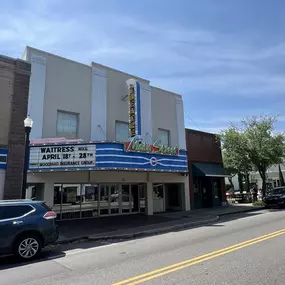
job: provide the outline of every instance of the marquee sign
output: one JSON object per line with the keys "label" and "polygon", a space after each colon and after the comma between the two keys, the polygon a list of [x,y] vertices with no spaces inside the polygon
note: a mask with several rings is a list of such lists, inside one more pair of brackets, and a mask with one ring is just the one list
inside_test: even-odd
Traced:
{"label": "marquee sign", "polygon": [[179,149],[176,147],[170,147],[162,145],[157,142],[153,143],[155,144],[150,145],[138,140],[133,140],[130,142],[125,142],[125,151],[137,152],[150,153],[162,154],[171,155],[179,155]]}
{"label": "marquee sign", "polygon": [[128,92],[129,112],[129,137],[132,138],[138,135],[141,135],[141,130],[140,105],[140,86],[138,82],[133,79],[130,79],[126,82],[128,87]]}
{"label": "marquee sign", "polygon": [[50,145],[34,146],[30,147],[30,158],[29,169],[31,170],[36,169],[65,168],[63,169],[74,168],[85,168],[94,167],[96,164],[96,144],[69,144],[67,145]]}
{"label": "marquee sign", "polygon": [[30,146],[30,160],[29,171],[34,172],[43,171],[41,172],[58,171],[83,171],[98,170],[143,171],[185,172],[188,172],[187,155],[186,151],[176,148],[172,148],[157,144],[149,145],[144,143],[140,140],[135,140],[127,143],[107,142],[103,142],[52,144],[36,144]]}

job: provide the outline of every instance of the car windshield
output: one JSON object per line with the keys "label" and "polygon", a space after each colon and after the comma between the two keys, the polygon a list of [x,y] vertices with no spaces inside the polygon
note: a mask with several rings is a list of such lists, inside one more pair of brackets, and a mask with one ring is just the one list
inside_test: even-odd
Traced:
{"label": "car windshield", "polygon": [[285,194],[285,188],[274,188],[276,189],[272,189],[269,193],[274,195],[279,194]]}

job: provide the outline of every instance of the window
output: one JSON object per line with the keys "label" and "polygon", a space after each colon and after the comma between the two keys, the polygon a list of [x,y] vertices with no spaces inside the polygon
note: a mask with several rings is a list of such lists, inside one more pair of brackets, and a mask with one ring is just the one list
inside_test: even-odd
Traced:
{"label": "window", "polygon": [[158,138],[157,140],[163,145],[168,146],[170,145],[169,140],[169,136],[170,138],[169,132],[168,130],[158,129],[157,138]]}
{"label": "window", "polygon": [[128,141],[129,137],[129,124],[124,122],[120,122],[116,121],[115,130],[116,134],[115,135],[115,140],[120,142],[124,142]]}
{"label": "window", "polygon": [[34,209],[30,206],[28,205],[24,205],[22,206],[4,206],[0,207],[0,220],[5,219],[9,219],[13,218],[20,217],[28,213]]}
{"label": "window", "polygon": [[62,111],[58,111],[57,114],[57,136],[59,137],[72,138],[77,138],[78,130],[78,128],[79,114],[66,112]]}

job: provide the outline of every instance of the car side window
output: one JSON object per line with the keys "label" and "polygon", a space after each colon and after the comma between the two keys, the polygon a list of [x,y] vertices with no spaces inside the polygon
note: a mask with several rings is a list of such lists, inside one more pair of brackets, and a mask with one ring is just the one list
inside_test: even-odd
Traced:
{"label": "car side window", "polygon": [[5,219],[7,219],[19,217],[24,215],[31,211],[33,209],[31,206],[27,205],[21,205],[19,206],[0,206],[0,220]]}

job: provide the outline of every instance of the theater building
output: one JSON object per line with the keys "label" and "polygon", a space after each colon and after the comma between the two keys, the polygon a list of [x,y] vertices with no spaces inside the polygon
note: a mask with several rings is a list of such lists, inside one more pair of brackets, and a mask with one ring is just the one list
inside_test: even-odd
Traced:
{"label": "theater building", "polygon": [[58,214],[59,219],[66,219],[142,213],[149,215],[159,212],[186,210],[190,210],[188,172],[184,122],[183,101],[180,95],[151,86],[149,81],[93,62],[89,65],[83,64],[29,47],[27,47],[22,58],[32,63],[28,111],[34,122],[31,134],[30,159],[26,198],[44,199]]}

